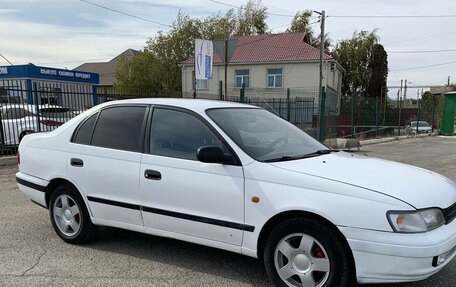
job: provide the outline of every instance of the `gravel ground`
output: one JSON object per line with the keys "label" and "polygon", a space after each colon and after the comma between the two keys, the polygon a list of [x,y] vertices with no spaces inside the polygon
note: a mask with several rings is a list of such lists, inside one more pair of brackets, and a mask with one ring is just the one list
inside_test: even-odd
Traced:
{"label": "gravel ground", "polygon": [[[232,253],[170,239],[166,239],[113,228],[101,228],[94,242],[86,245],[69,245],[60,240],[52,229],[47,211],[31,203],[17,188],[14,175],[17,169],[14,159],[0,158],[0,286],[182,286],[271,286],[263,267],[257,260]],[[394,160],[434,170],[456,181],[456,138],[431,137],[391,142],[363,147],[360,151],[372,156]],[[396,285],[375,285],[387,287],[401,286],[406,287],[455,286],[456,278],[456,259],[449,266],[429,279],[421,282]]]}

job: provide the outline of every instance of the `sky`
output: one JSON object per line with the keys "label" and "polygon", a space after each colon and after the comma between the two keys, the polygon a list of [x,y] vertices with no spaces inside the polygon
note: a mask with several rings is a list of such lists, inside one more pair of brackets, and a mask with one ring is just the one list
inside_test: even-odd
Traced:
{"label": "sky", "polygon": [[[426,0],[379,0],[375,1],[357,0],[320,0],[316,1],[288,0],[262,0],[270,13],[267,23],[274,33],[284,32],[297,10],[325,10],[328,17],[326,21],[326,31],[335,44],[350,37],[356,31],[377,29],[377,33],[388,54],[389,67],[388,86],[399,86],[402,79],[407,79],[410,85],[441,85],[447,82],[449,75],[452,82],[456,82],[456,17],[376,18],[334,17],[338,16],[369,15],[456,15],[456,2],[449,0],[430,1]],[[128,48],[143,49],[149,37],[153,37],[159,30],[166,31],[168,27],[145,21],[94,6],[79,0],[0,0],[0,53],[14,64],[31,64],[72,69],[85,62],[108,61]],[[172,24],[179,10],[193,17],[201,18],[218,13],[225,13],[230,7],[207,0],[89,0],[88,1],[140,17],[164,24]],[[239,7],[247,2],[242,0],[217,0]],[[417,89],[410,88],[408,97],[417,97]],[[420,53],[416,52],[432,50],[450,50],[442,52]],[[314,30],[319,33],[319,23],[314,23]],[[4,59],[0,58],[0,65],[9,65]],[[390,98],[395,94],[395,89],[390,89]]]}

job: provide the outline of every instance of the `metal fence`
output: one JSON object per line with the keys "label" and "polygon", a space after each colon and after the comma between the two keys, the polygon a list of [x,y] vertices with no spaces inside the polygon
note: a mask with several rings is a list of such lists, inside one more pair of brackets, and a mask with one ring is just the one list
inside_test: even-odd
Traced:
{"label": "metal fence", "polygon": [[[52,131],[73,117],[98,104],[109,101],[143,97],[181,97],[183,92],[167,93],[149,93],[145,91],[138,93],[130,93],[125,91],[96,89],[89,85],[76,85],[60,83],[46,82],[37,83],[33,82],[31,86],[26,86],[22,80],[0,81],[0,155],[12,155],[16,153],[18,145],[24,136],[30,133]],[[314,88],[290,89],[274,89],[264,94],[262,89],[232,89],[231,96],[226,99],[229,101],[246,103],[264,108],[293,123],[317,138],[316,127],[316,121],[318,113],[318,89]],[[329,116],[338,108],[337,94],[334,93],[328,97],[326,104]],[[206,97],[199,93],[197,98],[213,98],[210,96]],[[333,102],[335,107],[330,107]],[[328,123],[332,122],[328,118]]]}

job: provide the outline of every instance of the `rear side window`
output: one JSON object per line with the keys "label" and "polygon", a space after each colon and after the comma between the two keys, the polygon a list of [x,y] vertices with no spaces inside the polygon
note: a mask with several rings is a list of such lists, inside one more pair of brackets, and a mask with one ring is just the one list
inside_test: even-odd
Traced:
{"label": "rear side window", "polygon": [[91,144],[97,146],[123,150],[132,151],[140,151],[141,136],[145,113],[146,111],[146,107],[137,107],[131,106],[129,107],[119,107],[109,108],[101,111],[93,133]]}
{"label": "rear side window", "polygon": [[93,129],[98,113],[96,113],[87,119],[80,127],[74,139],[75,144],[76,143],[83,144],[90,144]]}

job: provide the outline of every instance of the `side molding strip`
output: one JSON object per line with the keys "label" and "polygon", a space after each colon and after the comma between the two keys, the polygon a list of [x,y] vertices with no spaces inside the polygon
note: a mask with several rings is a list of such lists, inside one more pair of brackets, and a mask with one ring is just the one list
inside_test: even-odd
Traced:
{"label": "side molding strip", "polygon": [[209,224],[251,232],[255,230],[254,226],[237,223],[215,219],[193,215],[176,212],[160,209],[128,203],[121,202],[105,199],[90,196],[86,196],[89,201],[121,207],[131,209],[138,210],[142,210],[143,212],[147,212],[177,218]]}
{"label": "side molding strip", "polygon": [[16,179],[17,183],[31,188],[41,192],[45,192],[46,187],[24,180],[20,178],[16,177]]}
{"label": "side molding strip", "polygon": [[90,201],[105,204],[111,205],[119,207],[127,208],[129,209],[140,210],[140,206],[139,205],[127,203],[116,201],[105,199],[89,196],[87,196],[87,199]]}

